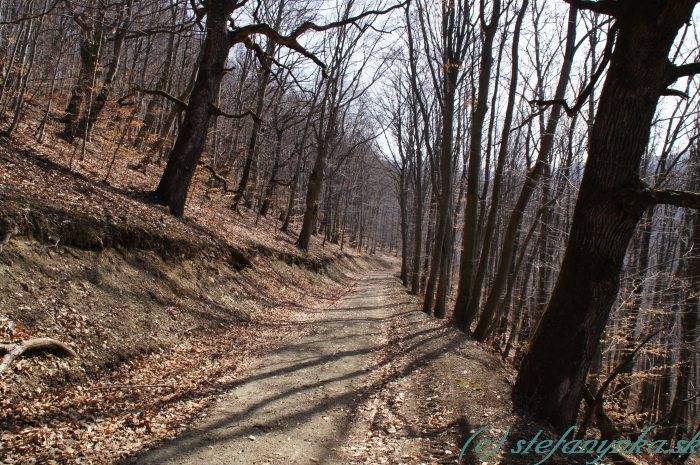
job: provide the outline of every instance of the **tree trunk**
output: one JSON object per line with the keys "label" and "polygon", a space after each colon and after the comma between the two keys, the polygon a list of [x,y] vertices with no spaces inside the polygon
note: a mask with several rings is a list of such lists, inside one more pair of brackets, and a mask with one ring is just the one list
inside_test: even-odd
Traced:
{"label": "tree trunk", "polygon": [[[167,92],[171,76],[176,50],[175,43],[176,34],[171,34],[169,38],[165,53],[165,62],[160,76],[155,88]],[[156,120],[157,116],[156,109],[160,100],[154,96],[150,100],[147,106],[142,124],[139,129],[136,137],[133,143],[134,147],[139,148],[148,134]],[[172,15],[172,26],[175,27],[177,23],[177,4],[173,6]],[[190,82],[194,82],[194,79],[190,79]],[[195,63],[195,68],[198,66]]]}
{"label": "tree trunk", "polygon": [[306,208],[303,220],[302,227],[297,243],[297,247],[301,250],[308,251],[312,233],[315,227],[318,215],[319,197],[322,188],[325,168],[328,152],[328,148],[325,144],[321,143],[318,148],[317,156],[309,180],[306,198]]}
{"label": "tree trunk", "polygon": [[[80,51],[80,69],[76,84],[74,86],[62,121],[65,127],[61,135],[71,142],[79,131],[77,127],[84,101],[86,96],[91,90],[94,77],[97,72],[99,54],[101,47],[102,36],[101,32],[96,32],[93,38],[93,30],[85,30],[81,30]],[[101,31],[101,26],[97,24],[98,30]]]}
{"label": "tree trunk", "polygon": [[[413,203],[414,215],[413,246],[414,246],[412,261],[411,286],[411,294],[418,295],[420,291],[420,271],[422,247],[423,203],[423,187],[422,180],[423,176],[422,159],[422,152],[418,146],[415,151],[414,180],[414,205]],[[416,137],[416,146],[421,142]],[[416,125],[415,132],[418,130]]]}
{"label": "tree trunk", "polygon": [[189,187],[204,146],[211,116],[213,103],[223,77],[230,46],[227,27],[228,19],[227,12],[215,7],[209,7],[207,14],[207,34],[204,45],[204,52],[198,75],[182,125],[160,182],[155,192],[156,201],[168,206],[171,213],[176,216],[183,216]]}
{"label": "tree trunk", "polygon": [[[493,0],[490,23],[484,29],[484,40],[482,46],[476,107],[472,118],[469,151],[469,162],[467,180],[467,197],[465,209],[462,249],[460,264],[460,276],[454,313],[457,324],[464,330],[468,330],[475,315],[467,315],[467,308],[473,288],[476,251],[477,247],[479,191],[481,182],[481,166],[483,129],[488,109],[492,64],[493,66],[493,45],[498,27],[498,19],[501,13],[501,0]],[[481,14],[484,22],[486,13],[483,1]]]}
{"label": "tree trunk", "polygon": [[283,131],[278,130],[276,135],[275,156],[274,161],[269,180],[265,189],[265,195],[259,211],[260,215],[264,217],[267,216],[271,206],[275,188],[277,183],[277,179],[280,163],[279,164],[282,148],[282,141]]}
{"label": "tree trunk", "polygon": [[[671,406],[667,423],[669,427],[665,437],[669,439],[678,439],[684,435],[688,426],[693,427],[686,419],[690,405],[687,399],[693,395],[690,391],[694,350],[697,346],[699,332],[700,272],[700,211],[695,211],[692,215],[691,234],[686,258],[682,261],[680,277],[683,284],[681,288],[680,321],[681,342],[680,340],[679,361],[680,365],[673,402]],[[695,181],[691,183],[694,191],[700,189],[700,160],[693,160]]]}
{"label": "tree trunk", "polygon": [[300,173],[301,171],[302,159],[304,150],[304,146],[299,146],[298,149],[299,150],[295,165],[294,174],[291,182],[289,199],[283,224],[280,229],[283,232],[287,232],[290,224],[297,192]]}
{"label": "tree trunk", "polygon": [[[253,124],[253,128],[249,139],[243,171],[238,185],[234,195],[232,208],[237,211],[240,201],[244,196],[250,179],[258,148],[258,140],[261,128],[261,119],[256,119]],[[256,104],[255,113],[261,118],[264,106],[266,92],[271,73],[269,60],[266,64],[267,68],[263,70],[263,74],[261,78],[258,82],[258,86],[256,90]],[[273,57],[275,49],[275,43],[269,38],[266,48],[266,56]]]}
{"label": "tree trunk", "polygon": [[[502,178],[508,153],[508,142],[513,119],[517,89],[519,68],[518,58],[519,52],[520,33],[525,14],[530,0],[524,0],[517,18],[513,39],[511,58],[512,62],[510,86],[499,151],[494,177],[490,208],[484,232],[484,238],[478,267],[473,279],[460,270],[460,278],[455,309],[455,318],[461,325],[463,329],[467,329],[478,312],[481,301],[483,283],[486,275],[497,216],[500,203]],[[467,220],[465,214],[465,226]],[[473,201],[479,200],[474,197]],[[471,270],[466,273],[471,274]]]}
{"label": "tree trunk", "polygon": [[[547,124],[545,133],[541,139],[539,154],[535,165],[528,174],[510,217],[504,237],[498,268],[483,311],[478,326],[482,329],[474,336],[476,340],[483,340],[493,320],[511,269],[512,260],[515,250],[515,238],[520,227],[526,208],[547,164],[548,164],[556,130],[561,114],[561,109],[557,104],[551,111]],[[567,39],[564,62],[554,99],[563,99],[567,89],[575,51],[577,8],[571,7],[569,13]]]}
{"label": "tree trunk", "polygon": [[523,361],[514,391],[527,410],[549,421],[558,430],[563,431],[575,423],[585,381],[618,291],[620,275],[627,248],[636,226],[649,204],[639,200],[642,188],[639,176],[640,162],[649,139],[651,125],[659,98],[672,79],[668,55],[678,31],[689,19],[697,0],[678,0],[671,2],[644,0],[619,13],[619,31],[591,136],[587,161],[574,214],[571,232],[558,279],[546,310],[540,321]]}
{"label": "tree trunk", "polygon": [[105,74],[99,92],[90,104],[87,112],[83,115],[78,124],[77,133],[83,135],[81,136],[87,138],[91,128],[94,125],[103,109],[112,90],[113,82],[119,67],[124,41],[130,25],[133,0],[127,0],[121,8],[126,8],[125,18],[115,34],[113,41],[113,48],[112,57]]}

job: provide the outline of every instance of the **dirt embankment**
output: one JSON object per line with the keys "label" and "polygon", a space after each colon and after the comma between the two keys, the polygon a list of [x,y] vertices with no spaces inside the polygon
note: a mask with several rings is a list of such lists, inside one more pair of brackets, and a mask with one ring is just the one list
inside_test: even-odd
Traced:
{"label": "dirt embankment", "polygon": [[[0,381],[0,446],[4,463],[107,463],[144,447],[147,443],[177,434],[223,389],[212,386],[233,382],[250,358],[294,334],[310,310],[332,305],[361,274],[382,263],[342,252],[335,244],[307,255],[294,251],[292,235],[270,235],[275,222],[261,221],[260,241],[252,241],[255,230],[245,239],[194,220],[175,222],[159,207],[112,192],[106,187],[46,163],[10,157],[14,164],[35,177],[57,177],[78,196],[86,196],[85,209],[0,182],[0,239],[8,238],[0,251],[0,342],[16,342],[38,337],[52,337],[67,344],[78,354],[74,360],[49,356],[16,359]],[[94,200],[107,192],[109,196],[101,212]],[[0,165],[0,180],[6,178],[8,164]],[[243,219],[232,223],[242,230]],[[133,203],[134,216],[127,213]]]}
{"label": "dirt embankment", "polygon": [[2,214],[0,235],[17,230],[0,254],[0,335],[5,342],[40,336],[50,336],[68,343],[78,351],[78,361],[53,361],[45,371],[34,361],[20,361],[3,380],[2,386],[11,397],[21,388],[36,390],[70,381],[75,382],[137,356],[176,344],[182,337],[203,332],[219,331],[231,325],[247,325],[270,320],[287,304],[304,300],[308,291],[314,289],[329,296],[340,291],[342,276],[332,275],[352,271],[354,257],[330,254],[307,262],[274,250],[236,248],[214,237],[188,236],[180,232],[152,230],[75,211],[52,207],[43,202],[0,195]]}
{"label": "dirt embankment", "polygon": [[55,146],[32,146],[27,135],[20,132],[15,140],[0,139],[0,242],[7,238],[8,243],[0,246],[0,343],[46,335],[70,343],[79,353],[76,363],[52,362],[53,368],[42,371],[39,364],[20,361],[3,380],[1,386],[10,398],[20,389],[8,388],[18,382],[33,391],[79,379],[114,367],[131,358],[176,344],[182,337],[279,318],[277,312],[304,304],[311,295],[333,296],[342,290],[343,273],[352,273],[358,259],[332,244],[303,255],[293,246],[293,235],[281,233],[274,218],[257,218],[249,212],[237,216],[223,201],[206,201],[208,193],[195,188],[187,219],[181,221],[168,215],[165,209],[149,202],[145,194],[157,180],[156,169],[145,173],[127,169],[131,153],[117,163],[110,183],[102,181],[98,157],[91,157],[79,162],[68,157],[59,140]]}

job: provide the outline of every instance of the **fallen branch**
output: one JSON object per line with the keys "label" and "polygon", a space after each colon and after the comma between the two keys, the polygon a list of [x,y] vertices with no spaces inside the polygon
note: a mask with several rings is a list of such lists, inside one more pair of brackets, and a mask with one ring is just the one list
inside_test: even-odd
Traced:
{"label": "fallen branch", "polygon": [[161,384],[146,384],[142,385],[115,385],[98,387],[88,388],[84,390],[89,391],[95,391],[117,389],[129,389],[152,388],[161,388],[178,389],[182,389],[182,386],[178,386]]}
{"label": "fallen branch", "polygon": [[223,189],[224,193],[232,192],[228,187],[227,179],[214,169],[211,165],[207,164],[201,164],[202,169],[206,170],[210,173],[213,178],[217,180],[223,184]]}
{"label": "fallen branch", "polygon": [[21,356],[33,356],[41,353],[48,352],[60,356],[76,357],[77,355],[73,349],[67,345],[61,342],[51,338],[37,338],[14,344],[4,343],[0,345],[0,354],[5,354],[0,365],[0,374],[4,373],[15,359]]}

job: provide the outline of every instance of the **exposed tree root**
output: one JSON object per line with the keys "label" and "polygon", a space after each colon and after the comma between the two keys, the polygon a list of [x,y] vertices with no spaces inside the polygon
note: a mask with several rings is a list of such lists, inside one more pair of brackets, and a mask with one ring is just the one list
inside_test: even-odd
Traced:
{"label": "exposed tree root", "polygon": [[76,357],[77,355],[74,350],[67,345],[61,342],[51,338],[36,338],[16,344],[0,344],[0,354],[4,354],[0,368],[0,374],[4,373],[15,359],[21,356],[33,356],[42,353],[47,352],[62,356]]}

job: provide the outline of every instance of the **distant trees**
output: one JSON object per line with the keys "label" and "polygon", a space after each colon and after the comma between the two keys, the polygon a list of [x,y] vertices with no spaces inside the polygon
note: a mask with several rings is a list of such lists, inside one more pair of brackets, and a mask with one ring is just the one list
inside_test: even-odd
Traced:
{"label": "distant trees", "polygon": [[[380,160],[375,140],[381,130],[363,123],[365,91],[385,66],[371,47],[382,34],[383,17],[402,5],[386,1],[368,7],[353,0],[341,1],[320,10],[307,3],[278,0],[192,2],[188,0],[89,2],[80,0],[34,1],[0,0],[0,48],[3,52],[0,98],[5,135],[11,135],[26,112],[25,100],[43,104],[43,118],[34,135],[42,143],[53,120],[61,120],[61,137],[72,144],[71,169],[89,153],[92,136],[113,139],[117,146],[105,164],[107,181],[122,146],[132,146],[144,153],[133,169],[146,170],[165,161],[165,168],[152,198],[180,217],[184,214],[188,196],[202,175],[206,176],[204,197],[212,202],[212,192],[223,192],[222,201],[243,214],[242,208],[254,210],[256,217],[276,216],[288,233],[292,225],[302,227],[298,246],[306,251],[317,234],[321,243],[328,241],[368,251],[399,247],[390,223],[399,219],[389,214],[396,200],[379,192],[372,198],[355,195],[359,183],[365,186],[365,196],[373,189],[364,184],[390,175],[388,164]],[[356,66],[359,51],[367,52],[366,61],[374,60],[371,76]],[[372,165],[373,175],[358,179],[355,170]],[[302,200],[301,193],[313,193]]]}
{"label": "distant trees", "polygon": [[[540,180],[547,172],[551,171],[551,152],[553,147],[555,135],[561,113],[561,106],[556,104],[550,113],[540,139],[537,157],[533,166],[526,175],[525,181],[516,201],[504,232],[503,243],[495,276],[480,318],[474,333],[475,339],[483,341],[488,336],[512,267],[518,232],[521,228],[524,212]],[[558,77],[558,82],[555,92],[554,100],[560,100],[564,99],[569,82],[575,52],[577,20],[577,10],[574,6],[569,11],[562,67]],[[465,324],[469,325],[477,310],[477,301],[472,299],[471,306],[467,307],[467,312]],[[472,290],[478,295],[480,291]]]}
{"label": "distant trees", "polygon": [[[307,31],[323,31],[355,23],[366,17],[389,12],[395,7],[380,11],[367,11],[353,16],[347,15],[341,20],[322,25],[306,21],[285,35],[266,23],[258,22],[239,26],[231,16],[235,11],[244,7],[248,1],[220,0],[202,4],[195,13],[198,18],[206,17],[206,34],[203,46],[203,56],[199,69],[199,74],[185,111],[181,129],[169,158],[162,178],[155,192],[155,197],[158,202],[168,206],[173,215],[182,216],[191,180],[202,152],[210,119],[214,116],[241,117],[245,116],[227,114],[217,107],[214,102],[223,77],[230,48],[237,44],[244,44],[255,52],[265,68],[270,66],[268,55],[274,53],[274,44],[289,48],[309,58],[325,69],[326,65],[298,42],[299,37]],[[256,131],[253,131],[247,161],[239,191],[245,188],[255,145]],[[252,37],[262,35],[268,38],[267,54],[259,45],[254,43]],[[259,86],[258,101],[263,98],[266,86],[264,77]],[[234,202],[238,202],[243,192],[237,192]],[[352,9],[353,2],[349,1],[347,10]],[[284,4],[279,5],[281,12]]]}
{"label": "distant trees", "polygon": [[[499,20],[502,13],[500,0],[493,0],[491,7],[491,18],[486,22],[487,12],[485,8],[486,2],[481,2],[480,20],[482,21],[483,37],[481,52],[479,73],[477,82],[478,88],[472,116],[468,156],[467,161],[468,165],[463,237],[460,267],[460,276],[454,313],[456,322],[467,330],[477,310],[475,302],[469,307],[470,301],[479,300],[470,296],[476,290],[472,288],[476,280],[476,247],[478,228],[479,197],[482,176],[483,142],[483,134],[488,109],[495,38],[498,31]],[[481,289],[481,284],[479,283],[479,296]]]}
{"label": "distant trees", "polygon": [[[346,157],[376,136],[370,134],[354,133],[356,137],[344,138],[347,129],[360,129],[356,127],[343,125],[343,121],[347,121],[351,111],[350,104],[363,96],[369,86],[362,80],[366,66],[374,48],[371,44],[362,50],[363,58],[356,60],[355,54],[362,45],[361,41],[365,33],[372,25],[371,20],[352,29],[345,28],[337,29],[327,38],[326,45],[330,58],[327,74],[324,80],[319,82],[315,92],[319,92],[317,114],[312,125],[314,132],[316,152],[310,176],[305,199],[305,211],[296,247],[302,250],[308,250],[311,236],[315,228],[319,212],[319,206],[329,158],[333,156]],[[344,9],[339,22],[344,23],[351,21],[351,10],[353,3],[349,2]],[[353,144],[345,147],[343,142]]]}

